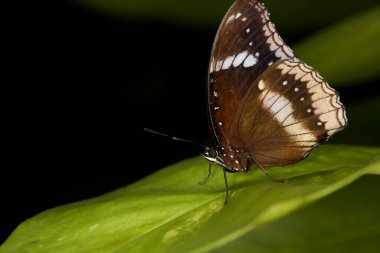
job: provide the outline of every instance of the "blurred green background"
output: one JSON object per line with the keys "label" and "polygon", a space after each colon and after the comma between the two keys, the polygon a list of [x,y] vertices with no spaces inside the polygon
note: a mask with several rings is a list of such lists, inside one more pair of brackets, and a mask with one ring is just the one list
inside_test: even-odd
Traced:
{"label": "blurred green background", "polygon": [[[209,139],[205,105],[207,69],[211,47],[220,21],[233,1],[217,0],[73,0],[29,3],[25,13],[16,12],[9,20],[10,38],[13,42],[5,48],[12,56],[8,64],[12,78],[10,82],[18,91],[10,107],[12,127],[9,131],[10,140],[6,155],[10,163],[1,191],[11,193],[5,195],[0,242],[23,220],[48,208],[91,197],[133,182],[167,165],[199,153],[198,149],[145,134],[141,128],[147,127],[204,143]],[[380,146],[379,118],[380,104],[380,5],[378,0],[348,1],[306,0],[268,1],[264,3],[269,8],[272,20],[283,38],[294,50],[297,56],[318,70],[341,95],[341,101],[347,106],[348,128],[331,139],[332,143],[374,146]],[[354,187],[366,187],[362,182]]]}

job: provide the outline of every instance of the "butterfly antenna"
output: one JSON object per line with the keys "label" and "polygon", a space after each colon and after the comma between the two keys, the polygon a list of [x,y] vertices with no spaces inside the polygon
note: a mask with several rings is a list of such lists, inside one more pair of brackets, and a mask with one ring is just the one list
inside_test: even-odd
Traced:
{"label": "butterfly antenna", "polygon": [[200,146],[204,148],[208,148],[208,147],[202,144],[189,140],[184,139],[169,135],[152,130],[147,128],[142,128],[146,131],[150,133],[155,134],[172,139],[173,140],[183,142],[190,143],[195,145]]}

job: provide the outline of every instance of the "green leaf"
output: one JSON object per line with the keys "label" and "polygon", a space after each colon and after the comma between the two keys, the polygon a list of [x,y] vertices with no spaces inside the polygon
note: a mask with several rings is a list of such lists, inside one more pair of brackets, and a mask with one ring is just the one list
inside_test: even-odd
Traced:
{"label": "green leaf", "polygon": [[380,37],[380,5],[375,8],[340,23],[311,37],[294,47],[296,53],[302,60],[311,64],[325,77],[332,83],[344,85],[351,84],[360,84],[365,81],[373,79],[380,76],[380,64],[377,63],[380,56],[380,49],[379,45]]}
{"label": "green leaf", "polygon": [[358,252],[375,253],[379,252],[380,222],[378,216],[380,212],[380,176],[366,176],[347,187],[311,205],[301,209],[279,220],[259,226],[248,234],[236,240],[222,248],[215,251],[219,253],[228,252],[258,252],[262,253],[271,252],[303,253],[305,252],[312,253],[329,252],[340,253]]}
{"label": "green leaf", "polygon": [[228,205],[224,206],[224,189],[222,171],[218,168],[208,184],[202,186],[196,183],[206,176],[208,164],[204,159],[194,158],[179,163],[162,170],[136,183],[96,198],[48,210],[22,223],[0,248],[0,252],[144,252],[204,252],[224,246],[258,227],[281,217],[344,187],[363,175],[380,173],[380,149],[338,145],[326,145],[312,153],[308,159],[295,165],[270,169],[271,175],[277,178],[287,178],[287,183],[275,183],[270,181],[259,171],[255,170],[249,174],[229,174],[229,180],[231,195]]}

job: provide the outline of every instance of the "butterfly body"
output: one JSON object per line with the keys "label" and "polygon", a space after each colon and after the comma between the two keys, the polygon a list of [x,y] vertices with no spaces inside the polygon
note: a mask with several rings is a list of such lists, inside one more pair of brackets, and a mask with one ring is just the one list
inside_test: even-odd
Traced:
{"label": "butterfly body", "polygon": [[297,162],[305,158],[314,148],[328,140],[334,133],[343,129],[347,123],[344,106],[339,102],[339,96],[315,70],[295,57],[292,51],[283,41],[270,21],[268,12],[264,6],[256,0],[237,0],[228,11],[221,24],[215,39],[212,51],[209,68],[208,97],[208,111],[214,146],[206,149],[202,155],[211,162],[216,162],[230,172],[247,172],[253,163],[261,167],[283,166]]}

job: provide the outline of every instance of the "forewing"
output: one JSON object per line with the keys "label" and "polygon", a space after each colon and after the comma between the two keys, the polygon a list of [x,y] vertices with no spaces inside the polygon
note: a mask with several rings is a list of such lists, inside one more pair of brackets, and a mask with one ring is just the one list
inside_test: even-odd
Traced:
{"label": "forewing", "polygon": [[292,59],[296,61],[292,51],[285,45],[272,24],[269,19],[269,15],[266,9],[262,4],[255,0],[237,0],[228,11],[221,24],[215,40],[212,52],[209,69],[208,100],[210,122],[217,141],[220,145],[228,144],[228,134],[230,131],[232,121],[235,117],[236,112],[244,95],[252,84],[262,72],[277,61],[285,59]]}
{"label": "forewing", "polygon": [[291,164],[303,159],[313,148],[329,139],[335,133],[343,129],[347,123],[344,105],[340,103],[338,93],[325,82],[321,76],[312,68],[301,62],[286,61],[277,62],[259,77],[248,90],[234,119],[230,132],[234,145],[244,147],[245,151],[252,155],[259,163],[266,167]]}

